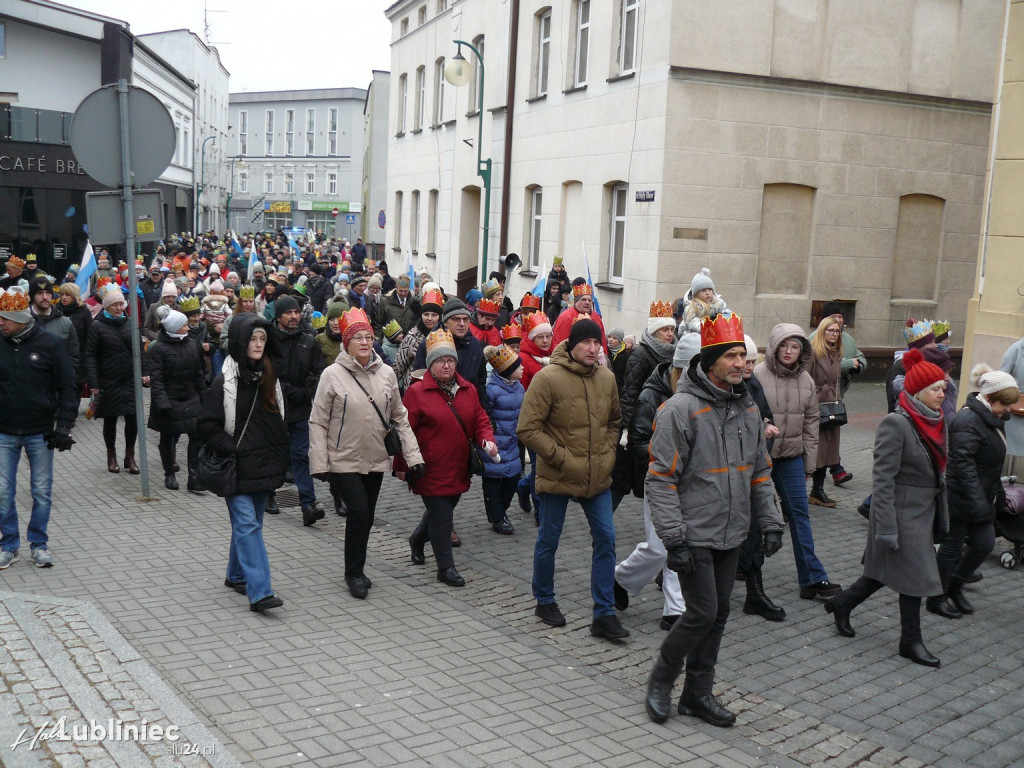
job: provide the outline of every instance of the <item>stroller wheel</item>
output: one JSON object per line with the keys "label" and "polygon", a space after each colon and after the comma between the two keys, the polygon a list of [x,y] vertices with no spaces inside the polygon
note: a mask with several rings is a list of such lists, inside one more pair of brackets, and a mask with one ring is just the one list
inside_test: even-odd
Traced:
{"label": "stroller wheel", "polygon": [[1000,555],[1000,562],[1001,566],[1008,570],[1015,568],[1017,561],[1013,552],[1005,551]]}

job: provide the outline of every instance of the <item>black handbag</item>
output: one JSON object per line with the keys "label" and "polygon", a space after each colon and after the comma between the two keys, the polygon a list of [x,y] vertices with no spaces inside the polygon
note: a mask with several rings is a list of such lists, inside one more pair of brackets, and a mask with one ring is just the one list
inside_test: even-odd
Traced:
{"label": "black handbag", "polygon": [[[217,452],[205,443],[199,450],[197,461],[197,481],[203,488],[223,497],[237,494],[237,474],[236,453],[225,454]],[[246,430],[259,396],[257,392],[243,428],[235,445],[236,449],[240,444]]]}
{"label": "black handbag", "polygon": [[484,468],[484,463],[478,451],[478,448],[473,441],[464,423],[458,413],[455,407],[452,399],[445,395],[446,400],[456,419],[460,425],[469,443],[469,453],[468,470],[471,475],[482,475]]}
{"label": "black handbag", "polygon": [[819,429],[825,429],[839,427],[847,424],[848,419],[845,404],[841,401],[819,403]]}
{"label": "black handbag", "polygon": [[400,438],[394,423],[386,421],[378,408],[374,399],[351,372],[346,370],[353,379],[356,384],[367,396],[385,429],[385,434],[383,440],[386,451],[389,456],[396,456],[401,454],[402,448]]}

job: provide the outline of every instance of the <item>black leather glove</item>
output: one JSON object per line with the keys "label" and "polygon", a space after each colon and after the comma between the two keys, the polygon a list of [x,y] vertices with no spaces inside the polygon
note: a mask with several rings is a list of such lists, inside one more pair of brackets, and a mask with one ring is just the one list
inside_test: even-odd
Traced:
{"label": "black leather glove", "polygon": [[424,463],[420,463],[410,467],[407,474],[410,478],[418,480],[421,479],[425,476],[426,468]]}
{"label": "black leather glove", "polygon": [[769,558],[779,551],[782,546],[782,536],[780,531],[772,531],[764,534],[762,546],[765,557]]}
{"label": "black leather glove", "polygon": [[329,482],[329,472],[319,472],[317,473],[312,473],[311,476],[315,479],[324,482]]}
{"label": "black leather glove", "polygon": [[685,539],[680,538],[663,541],[667,551],[667,559],[666,564],[669,569],[674,571],[682,578],[693,576],[696,569],[695,562]]}
{"label": "black leather glove", "polygon": [[75,443],[71,433],[71,429],[67,427],[57,427],[56,431],[43,436],[50,450],[56,449],[61,452],[70,450]]}

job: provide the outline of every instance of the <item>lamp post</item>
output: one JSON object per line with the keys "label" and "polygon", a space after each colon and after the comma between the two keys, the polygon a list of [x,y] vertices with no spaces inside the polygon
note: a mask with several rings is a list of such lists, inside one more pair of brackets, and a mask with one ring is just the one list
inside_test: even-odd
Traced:
{"label": "lamp post", "polygon": [[199,232],[199,213],[201,197],[205,186],[205,150],[207,143],[215,139],[215,136],[212,135],[205,138],[201,146],[201,175],[200,182],[197,188],[194,233],[197,236]]}
{"label": "lamp post", "polygon": [[482,159],[482,134],[484,83],[484,64],[482,56],[476,47],[465,41],[453,40],[459,46],[455,57],[446,63],[444,70],[445,79],[455,87],[460,87],[468,83],[472,78],[473,72],[471,66],[461,54],[461,47],[465,46],[473,52],[477,58],[480,68],[478,106],[477,172],[483,182],[485,196],[484,202],[483,243],[480,266],[480,286],[486,282],[486,277],[489,231],[489,223],[492,159]]}
{"label": "lamp post", "polygon": [[229,173],[230,179],[226,205],[226,212],[227,226],[228,230],[232,229],[230,222],[230,207],[233,196],[235,178],[233,173],[236,160],[241,161],[239,165],[240,170],[244,169],[248,166],[242,159],[243,155],[239,154],[230,158],[230,164]]}

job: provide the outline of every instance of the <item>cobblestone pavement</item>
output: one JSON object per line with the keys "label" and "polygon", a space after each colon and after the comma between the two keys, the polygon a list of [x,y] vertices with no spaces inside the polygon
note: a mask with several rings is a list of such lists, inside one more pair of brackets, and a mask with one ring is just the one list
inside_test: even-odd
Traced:
{"label": "cobblestone pavement", "polygon": [[[999,568],[1002,539],[968,593],[978,612],[957,622],[923,613],[925,644],[944,661],[938,671],[916,666],[896,656],[899,627],[896,595],[883,590],[855,613],[856,639],[839,638],[819,601],[799,600],[790,543],[765,566],[766,590],[789,614],[778,624],[742,614],[743,587],[737,587],[719,662],[717,692],[739,714],[738,726],[724,731],[681,716],[655,726],[642,711],[643,686],[660,641],[661,595],[652,584],[620,616],[633,638],[619,646],[590,637],[589,535],[583,515],[569,512],[557,563],[556,590],[569,626],[551,630],[535,619],[529,585],[534,535],[533,521],[513,504],[514,537],[497,536],[487,525],[478,488],[465,495],[455,514],[464,545],[454,553],[468,586],[455,590],[437,583],[429,551],[427,566],[410,565],[407,537],[422,513],[421,503],[392,478],[386,478],[371,539],[367,573],[375,583],[366,602],[349,597],[342,575],[344,519],[335,516],[305,529],[295,507],[264,521],[276,591],[287,603],[266,617],[249,612],[245,598],[222,586],[230,530],[222,499],[163,489],[154,435],[148,435],[155,501],[139,502],[139,477],[107,474],[99,425],[82,420],[75,432],[80,444],[58,458],[50,534],[56,567],[37,570],[25,558],[0,574],[0,765],[190,765],[531,766],[950,766],[1010,766],[1024,763],[1024,734],[1018,723],[1024,695],[1021,573]],[[847,584],[858,577],[866,523],[854,511],[869,485],[873,432],[885,403],[880,384],[857,384],[848,396],[852,422],[843,431],[843,459],[855,480],[832,493],[840,502],[835,510],[811,507],[818,551],[833,581]],[[175,726],[200,755],[163,754],[168,744],[111,742],[10,746],[25,727],[32,731],[64,714],[70,724],[115,719]],[[642,504],[631,498],[616,513],[619,556],[625,557],[642,535]],[[30,509],[26,466],[17,496],[20,510]]]}

